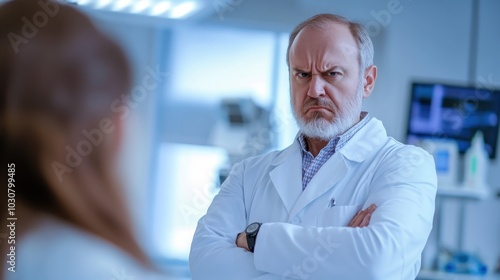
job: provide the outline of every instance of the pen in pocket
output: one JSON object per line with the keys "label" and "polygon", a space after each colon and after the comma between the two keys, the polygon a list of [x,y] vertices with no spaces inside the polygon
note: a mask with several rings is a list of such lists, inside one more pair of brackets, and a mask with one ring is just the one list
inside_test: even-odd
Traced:
{"label": "pen in pocket", "polygon": [[335,198],[331,198],[329,205],[329,208],[333,208],[336,204],[336,202]]}

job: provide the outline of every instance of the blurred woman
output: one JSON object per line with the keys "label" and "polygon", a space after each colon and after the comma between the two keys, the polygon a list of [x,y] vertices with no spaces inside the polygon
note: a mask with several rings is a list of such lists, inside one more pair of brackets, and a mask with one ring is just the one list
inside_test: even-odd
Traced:
{"label": "blurred woman", "polygon": [[0,124],[2,149],[1,156],[1,214],[0,243],[3,257],[1,279],[83,279],[121,280],[126,279],[150,279],[152,266],[134,236],[122,189],[115,174],[115,160],[118,154],[124,115],[110,104],[128,94],[131,84],[130,69],[122,50],[113,42],[96,29],[88,18],[72,7],[48,0],[35,1],[19,0],[0,5]]}

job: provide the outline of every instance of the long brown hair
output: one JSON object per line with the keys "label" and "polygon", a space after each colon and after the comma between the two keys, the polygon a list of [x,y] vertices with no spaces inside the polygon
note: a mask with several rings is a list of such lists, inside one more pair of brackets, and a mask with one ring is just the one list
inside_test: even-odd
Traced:
{"label": "long brown hair", "polygon": [[[134,237],[129,215],[120,185],[117,181],[114,170],[115,147],[119,138],[120,114],[110,104],[127,96],[131,85],[131,74],[128,63],[121,48],[100,32],[85,15],[70,6],[51,1],[14,0],[0,5],[0,129],[2,133],[0,140],[2,147],[0,179],[4,187],[7,183],[7,164],[15,163],[15,193],[18,230],[25,231],[29,230],[30,221],[40,213],[50,214],[108,241],[123,249],[144,265],[149,266],[147,259]],[[7,190],[0,191],[2,224],[6,221],[7,207]]]}

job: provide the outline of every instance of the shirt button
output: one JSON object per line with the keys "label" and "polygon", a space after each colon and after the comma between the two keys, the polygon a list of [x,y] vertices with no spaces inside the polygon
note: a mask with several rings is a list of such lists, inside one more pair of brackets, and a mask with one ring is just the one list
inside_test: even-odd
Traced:
{"label": "shirt button", "polygon": [[298,217],[294,217],[291,221],[292,224],[299,224],[301,222],[299,218]]}

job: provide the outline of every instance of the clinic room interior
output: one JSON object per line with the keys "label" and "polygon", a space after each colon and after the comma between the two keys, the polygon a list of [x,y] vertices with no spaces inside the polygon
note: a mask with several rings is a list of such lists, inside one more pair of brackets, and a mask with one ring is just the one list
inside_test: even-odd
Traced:
{"label": "clinic room interior", "polygon": [[[371,95],[363,100],[362,110],[382,122],[389,136],[401,143],[418,146],[433,156],[437,181],[432,228],[421,254],[421,267],[416,279],[500,279],[500,153],[499,149],[500,101],[500,0],[378,0],[336,1],[276,0],[70,0],[65,2],[89,17],[98,28],[121,48],[129,62],[132,75],[129,99],[123,101],[123,131],[118,157],[118,171],[134,234],[140,247],[165,279],[192,279],[189,264],[190,252],[198,222],[205,214],[235,164],[250,158],[286,148],[296,139],[299,129],[291,110],[289,69],[287,65],[287,50],[290,33],[299,23],[316,14],[329,13],[341,15],[364,26],[373,43],[377,76]],[[142,279],[140,275],[120,278],[116,273],[106,279]],[[406,158],[418,165],[421,158]],[[23,270],[20,255],[17,269]],[[23,176],[20,164],[16,176]]]}

